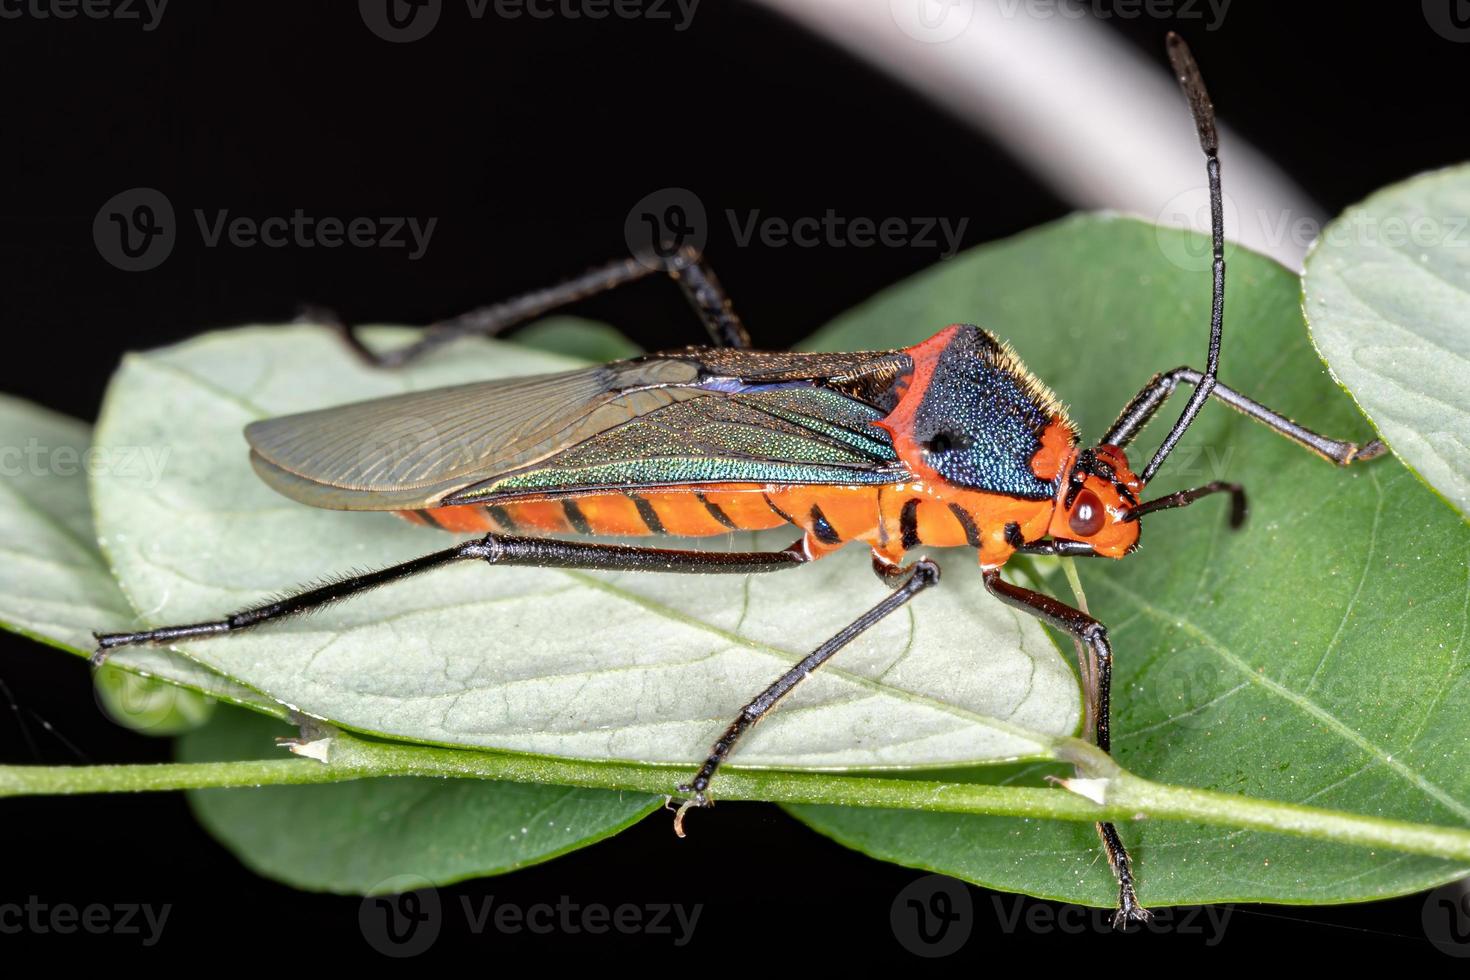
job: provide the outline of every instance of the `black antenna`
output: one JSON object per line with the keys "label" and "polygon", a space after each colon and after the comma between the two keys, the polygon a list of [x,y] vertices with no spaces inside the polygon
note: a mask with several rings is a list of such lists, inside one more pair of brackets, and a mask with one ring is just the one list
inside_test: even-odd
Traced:
{"label": "black antenna", "polygon": [[1167,51],[1173,68],[1185,95],[1195,122],[1201,147],[1206,157],[1210,199],[1213,260],[1212,302],[1210,334],[1206,369],[1178,419],[1139,478],[1145,483],[1149,482],[1175,447],[1185,431],[1192,423],[1216,385],[1223,320],[1225,270],[1223,212],[1217,135],[1212,104],[1195,61],[1187,45],[1177,33],[1169,32],[1166,41]]}

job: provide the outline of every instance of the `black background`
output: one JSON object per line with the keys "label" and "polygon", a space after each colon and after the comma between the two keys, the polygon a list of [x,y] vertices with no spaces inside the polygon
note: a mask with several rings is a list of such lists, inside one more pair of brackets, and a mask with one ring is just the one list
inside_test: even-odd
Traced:
{"label": "black background", "polygon": [[[351,321],[421,323],[549,282],[624,252],[624,217],[644,194],[672,185],[694,189],[714,216],[729,208],[778,215],[969,216],[965,245],[1002,237],[1064,214],[1070,209],[985,139],[838,51],[746,3],[704,0],[687,32],[666,21],[473,20],[452,0],[433,34],[418,43],[389,45],[366,30],[353,3],[175,4],[152,33],[120,20],[0,18],[0,70],[6,83],[0,247],[5,279],[4,390],[89,420],[121,352],[176,341],[213,326],[288,320],[304,302],[326,304]],[[1194,45],[1223,118],[1307,188],[1327,214],[1400,177],[1463,159],[1470,150],[1465,94],[1470,48],[1432,31],[1418,3],[1290,4],[1235,0],[1216,32],[1196,20],[1108,19],[1108,27],[1161,63],[1162,34],[1177,26]],[[852,854],[766,806],[728,805],[701,817],[698,835],[676,843],[662,818],[539,868],[443,890],[445,905],[492,893],[507,901],[700,902],[706,905],[694,945],[675,951],[663,937],[470,936],[453,914],[432,954],[473,950],[491,970],[505,948],[559,950],[602,943],[669,955],[649,965],[698,969],[716,951],[752,956],[798,947],[827,958],[902,952],[887,923],[892,898],[919,873]],[[268,959],[289,949],[365,955],[356,899],[299,893],[251,875],[195,824],[181,795],[6,801],[0,901],[173,903],[161,951],[242,951]],[[708,253],[760,343],[788,344],[883,286],[936,261],[933,248],[736,248],[725,222],[712,220]],[[4,635],[0,667],[14,717],[0,719],[0,762],[143,762],[169,758],[169,744],[112,726],[95,708],[85,665],[38,645]],[[1422,940],[1418,897],[1338,909],[1239,907],[1216,953],[1255,955],[1281,940],[1318,960],[1367,948],[1438,959]],[[243,215],[410,215],[439,218],[425,257],[410,263],[403,249],[205,247],[191,220],[193,208]],[[137,185],[163,190],[182,219],[177,247],[158,269],[128,274],[105,263],[93,242],[92,219],[108,197]],[[672,285],[649,281],[576,310],[614,323],[650,349],[694,340],[699,328]],[[1048,955],[1077,948],[1142,956],[1202,944],[1201,936],[1071,937],[1022,931],[1003,941]],[[977,932],[961,957],[988,956],[1000,927],[988,894],[976,888]],[[137,945],[127,936],[28,936],[35,945],[106,950]]]}

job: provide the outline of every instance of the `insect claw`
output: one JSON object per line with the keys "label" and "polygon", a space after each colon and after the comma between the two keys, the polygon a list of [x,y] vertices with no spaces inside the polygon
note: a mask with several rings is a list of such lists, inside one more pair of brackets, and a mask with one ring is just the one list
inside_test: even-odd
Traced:
{"label": "insect claw", "polygon": [[1249,510],[1247,498],[1243,488],[1238,484],[1231,484],[1229,491],[1231,498],[1231,505],[1228,520],[1230,530],[1238,530],[1243,527],[1247,519]]}
{"label": "insect claw", "polygon": [[[686,837],[683,825],[685,814],[692,808],[708,808],[713,806],[713,801],[702,792],[692,791],[692,786],[688,784],[682,784],[676,787],[676,792],[692,794],[681,801],[675,812],[674,823],[674,831],[677,837],[682,838]],[[671,796],[665,807],[672,807],[674,800]]]}
{"label": "insect claw", "polygon": [[147,641],[151,633],[102,633],[92,630],[92,635],[96,641],[96,648],[89,659],[90,666],[100,667],[108,660],[111,650],[115,647],[135,644]]}
{"label": "insect claw", "polygon": [[1387,451],[1387,445],[1378,439],[1372,439],[1356,450],[1349,461],[1366,460],[1376,458]]}
{"label": "insect claw", "polygon": [[1120,888],[1118,905],[1112,919],[1112,927],[1116,930],[1126,932],[1131,923],[1147,923],[1152,917],[1152,913],[1139,904],[1131,885],[1125,883]]}

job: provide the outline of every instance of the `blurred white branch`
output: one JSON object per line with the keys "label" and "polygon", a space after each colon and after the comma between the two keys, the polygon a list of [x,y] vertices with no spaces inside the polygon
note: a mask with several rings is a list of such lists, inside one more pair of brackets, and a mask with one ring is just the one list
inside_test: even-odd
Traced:
{"label": "blurred white branch", "polygon": [[[1083,209],[1111,208],[1161,223],[1208,229],[1203,163],[1185,104],[1170,74],[1162,45],[1155,60],[1145,58],[1068,0],[758,0],[765,5],[889,73],[963,119],[986,131],[1061,195]],[[1220,135],[1228,237],[1298,268],[1322,215],[1305,191],[1227,126]],[[1210,6],[1200,4],[1200,32],[1213,24]],[[1228,114],[1229,92],[1211,93]],[[1209,63],[1201,65],[1208,83]]]}

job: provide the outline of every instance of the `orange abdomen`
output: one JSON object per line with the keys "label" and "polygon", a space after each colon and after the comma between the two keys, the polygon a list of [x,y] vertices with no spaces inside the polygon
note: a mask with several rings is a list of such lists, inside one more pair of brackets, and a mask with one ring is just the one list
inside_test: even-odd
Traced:
{"label": "orange abdomen", "polygon": [[661,490],[645,489],[550,498],[527,498],[495,504],[453,506],[399,513],[408,520],[456,533],[577,534],[617,537],[656,535],[701,537],[793,525],[804,532],[806,550],[814,558],[860,540],[893,563],[901,562],[906,551],[923,544],[939,547],[969,546],[978,550],[982,564],[1001,565],[1014,550],[1005,529],[1010,525],[1027,541],[1042,536],[1052,509],[1051,501],[1035,501],[987,493],[914,485],[856,486],[721,484]]}
{"label": "orange abdomen", "polygon": [[783,491],[756,485],[723,485],[715,487],[660,491],[655,489],[511,501],[497,504],[453,506],[399,513],[408,520],[459,533],[475,532],[585,534],[608,536],[636,536],[656,534],[691,537],[727,534],[736,530],[762,530],[788,523],[771,498]]}

